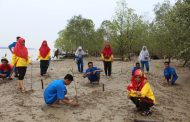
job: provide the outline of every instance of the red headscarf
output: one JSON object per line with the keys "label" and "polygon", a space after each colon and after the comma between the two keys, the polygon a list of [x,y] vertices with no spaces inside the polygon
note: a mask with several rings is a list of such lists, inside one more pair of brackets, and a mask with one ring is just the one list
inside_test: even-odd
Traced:
{"label": "red headscarf", "polygon": [[28,59],[28,50],[25,46],[24,44],[23,46],[23,42],[25,42],[25,39],[21,38],[19,38],[17,42],[15,47],[14,48],[14,54],[19,57],[26,59],[27,62]]}
{"label": "red headscarf", "polygon": [[[147,79],[144,75],[142,71],[139,69],[135,71],[134,76],[132,76],[131,83],[127,86],[127,90],[129,91],[132,90],[137,91],[141,91],[146,82],[146,78]],[[138,84],[135,80],[135,76],[140,76],[141,78],[141,80]]]}
{"label": "red headscarf", "polygon": [[[112,50],[109,43],[106,43],[104,49],[102,51],[104,58],[105,58],[109,59],[112,54],[113,54],[112,51]],[[108,46],[108,47],[107,48],[107,46]]]}
{"label": "red headscarf", "polygon": [[40,55],[44,58],[46,57],[50,50],[50,48],[49,48],[46,40],[45,39],[42,43],[42,44],[39,50],[40,51]]}

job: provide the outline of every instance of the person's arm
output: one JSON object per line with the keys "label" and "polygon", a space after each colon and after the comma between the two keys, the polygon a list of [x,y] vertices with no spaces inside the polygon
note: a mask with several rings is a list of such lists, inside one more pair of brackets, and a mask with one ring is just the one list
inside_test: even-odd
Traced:
{"label": "person's arm", "polygon": [[16,55],[14,53],[12,56],[12,61],[11,62],[12,66],[16,66],[16,64],[17,60],[18,60]]}
{"label": "person's arm", "polygon": [[98,68],[96,68],[93,73],[94,74],[97,72],[103,72],[103,70]]}
{"label": "person's arm", "polygon": [[103,53],[101,53],[101,57],[104,62],[104,57]]}
{"label": "person's arm", "polygon": [[40,51],[38,55],[38,56],[36,60],[39,60],[40,58]]}
{"label": "person's arm", "polygon": [[3,72],[4,71],[0,70],[0,78],[3,77],[7,76],[5,75],[7,74],[2,74]]}
{"label": "person's arm", "polygon": [[112,53],[111,57],[110,57],[112,62],[113,62],[113,58],[114,58]]}
{"label": "person's arm", "polygon": [[85,78],[89,75],[91,74],[91,72],[87,72],[82,76]]}
{"label": "person's arm", "polygon": [[13,55],[13,52],[11,48],[9,46],[9,49]]}
{"label": "person's arm", "polygon": [[13,66],[11,66],[10,71],[10,79],[14,71],[13,70]]}
{"label": "person's arm", "polygon": [[51,57],[50,53],[51,55],[50,50],[47,56],[48,56],[48,59],[52,58]]}
{"label": "person's arm", "polygon": [[62,103],[73,106],[78,106],[79,104],[68,98],[63,98],[65,99],[58,101],[61,103]]}
{"label": "person's arm", "polygon": [[139,96],[144,98],[145,96],[146,98],[147,94],[151,88],[149,83],[146,83],[143,88],[139,94]]}
{"label": "person's arm", "polygon": [[8,46],[8,47],[12,54],[13,54],[12,46],[13,48],[12,44],[13,46],[13,43]]}

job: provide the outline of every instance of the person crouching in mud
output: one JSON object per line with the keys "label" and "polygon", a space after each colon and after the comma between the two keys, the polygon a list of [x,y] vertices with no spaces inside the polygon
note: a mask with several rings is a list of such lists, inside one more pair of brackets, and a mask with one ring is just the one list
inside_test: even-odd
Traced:
{"label": "person crouching in mud", "polygon": [[137,111],[139,111],[143,113],[141,114],[146,116],[150,114],[151,114],[150,107],[152,107],[155,103],[155,97],[150,86],[149,81],[148,83],[147,78],[145,78],[143,73],[142,70],[139,69],[134,72],[134,76],[132,76],[131,83],[127,86],[128,96],[136,106],[137,107]]}
{"label": "person crouching in mud", "polygon": [[64,78],[64,80],[53,80],[47,87],[44,92],[44,99],[46,104],[49,105],[53,106],[54,105],[66,104],[74,106],[77,106],[80,105],[72,100],[70,100],[67,96],[66,98],[67,91],[66,86],[70,84],[73,80],[73,76],[69,74],[67,74]]}

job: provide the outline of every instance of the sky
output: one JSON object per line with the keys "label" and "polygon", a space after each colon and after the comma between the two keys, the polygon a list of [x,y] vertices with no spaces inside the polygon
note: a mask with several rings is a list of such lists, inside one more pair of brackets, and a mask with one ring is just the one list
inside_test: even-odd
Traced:
{"label": "sky", "polygon": [[[86,18],[92,19],[95,24],[95,27],[98,28],[103,20],[111,20],[115,12],[116,6],[116,2],[119,0],[0,0],[0,47],[4,46],[5,47],[11,43],[16,40],[16,36],[20,36],[25,38],[27,47],[39,49],[40,45],[43,40],[47,40],[49,44],[52,49],[54,48],[54,42],[58,37],[57,33],[61,30],[65,28],[69,20],[72,16],[77,15],[81,15]],[[150,20],[154,19],[153,7],[159,2],[161,3],[165,0],[126,0],[129,7],[134,9],[137,14],[145,16],[145,19]],[[170,0],[172,4],[175,3],[175,0]]]}

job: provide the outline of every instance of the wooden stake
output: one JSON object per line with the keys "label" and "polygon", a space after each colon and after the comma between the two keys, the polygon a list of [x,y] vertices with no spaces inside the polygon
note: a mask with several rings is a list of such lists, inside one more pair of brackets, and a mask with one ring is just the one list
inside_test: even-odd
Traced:
{"label": "wooden stake", "polygon": [[33,65],[31,65],[31,70],[30,75],[31,87],[31,91],[34,92],[33,87],[32,75]]}
{"label": "wooden stake", "polygon": [[43,89],[44,89],[43,79],[41,79],[42,90]]}
{"label": "wooden stake", "polygon": [[[74,80],[75,90],[76,94],[75,98],[78,105],[78,94],[76,86],[76,81]],[[71,71],[73,76],[73,80],[74,78],[74,71],[72,66]]]}
{"label": "wooden stake", "polygon": [[103,83],[102,88],[102,90],[105,91],[105,88]]}

